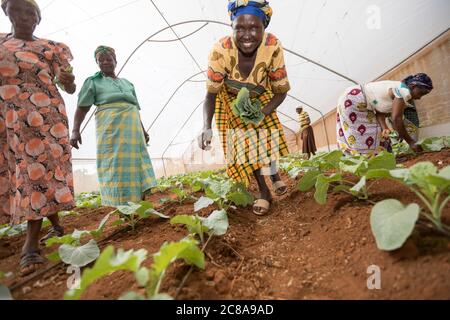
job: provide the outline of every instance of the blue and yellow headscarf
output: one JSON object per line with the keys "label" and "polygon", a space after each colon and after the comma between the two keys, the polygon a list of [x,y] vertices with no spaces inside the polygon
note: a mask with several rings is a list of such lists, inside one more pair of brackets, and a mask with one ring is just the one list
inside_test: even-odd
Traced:
{"label": "blue and yellow headscarf", "polygon": [[271,7],[269,5],[268,1],[264,0],[255,0],[251,1],[247,0],[229,0],[228,9],[229,14],[232,22],[241,15],[246,14],[250,14],[259,17],[262,21],[265,28],[269,25],[273,12]]}
{"label": "blue and yellow headscarf", "polygon": [[[33,6],[36,10],[38,15],[39,20],[37,21],[40,22],[41,20],[41,12],[39,7],[36,1],[34,0],[24,0]],[[1,0],[1,6],[4,12],[6,13],[6,7],[8,2],[11,1],[15,1],[13,0]]]}

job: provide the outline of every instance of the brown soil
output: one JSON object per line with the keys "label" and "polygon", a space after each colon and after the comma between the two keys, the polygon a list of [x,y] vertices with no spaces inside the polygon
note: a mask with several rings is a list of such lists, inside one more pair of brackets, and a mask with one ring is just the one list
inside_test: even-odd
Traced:
{"label": "brown soil", "polygon": [[[315,203],[312,192],[304,193],[295,190],[296,181],[282,177],[289,186],[289,194],[275,199],[269,216],[259,217],[252,214],[251,208],[232,211],[229,215],[230,229],[224,237],[212,239],[208,246],[205,270],[194,270],[177,299],[450,299],[450,240],[420,225],[402,249],[391,253],[380,251],[377,247],[370,229],[369,218],[372,206],[344,194],[329,194],[327,205],[321,206]],[[115,248],[148,250],[150,256],[166,241],[177,241],[187,234],[184,228],[172,225],[160,219],[150,218],[140,223],[135,231],[126,230],[100,243],[102,248],[112,244]],[[13,290],[14,299],[61,299],[66,289],[67,274],[65,266],[60,266]],[[118,272],[94,283],[84,295],[83,299],[114,299],[129,291],[140,291],[132,274],[125,272]],[[372,200],[376,201],[394,197],[404,203],[418,202],[417,198],[401,185],[387,180],[376,181],[372,189]],[[23,235],[5,240],[0,240],[0,270],[16,272]],[[64,225],[69,233],[72,229],[94,229],[110,208],[93,210],[80,210],[79,215],[65,218]],[[189,267],[178,261],[169,268],[161,290],[174,296]],[[438,153],[422,154],[415,158],[404,159],[403,165],[410,166],[420,161],[430,161],[442,168],[450,163],[450,149]],[[367,289],[368,268],[372,264],[381,268],[381,290],[371,290]],[[188,214],[193,212],[192,201],[182,205],[170,204],[161,211],[171,216],[178,214]],[[15,275],[4,282],[11,287],[25,280]],[[444,221],[450,225],[450,204],[444,209]],[[108,227],[103,238],[107,237],[122,227]],[[157,203],[159,199],[168,196],[160,193],[152,196],[151,200]],[[201,215],[208,215],[212,208],[202,210]],[[151,265],[151,257],[144,264]],[[252,184],[252,192],[257,190]]]}

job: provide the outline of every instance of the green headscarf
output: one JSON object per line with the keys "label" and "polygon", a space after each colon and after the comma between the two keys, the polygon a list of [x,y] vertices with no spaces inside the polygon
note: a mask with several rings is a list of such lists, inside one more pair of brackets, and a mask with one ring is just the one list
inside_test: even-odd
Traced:
{"label": "green headscarf", "polygon": [[94,57],[97,62],[97,55],[100,53],[107,53],[111,54],[114,58],[116,61],[116,57],[115,50],[113,48],[106,46],[98,46],[96,50],[95,51]]}

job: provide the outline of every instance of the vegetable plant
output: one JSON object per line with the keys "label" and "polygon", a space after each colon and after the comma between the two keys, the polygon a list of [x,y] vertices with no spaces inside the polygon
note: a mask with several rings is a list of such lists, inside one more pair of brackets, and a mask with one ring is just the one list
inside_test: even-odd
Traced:
{"label": "vegetable plant", "polygon": [[420,162],[408,169],[399,169],[390,171],[390,178],[395,180],[407,186],[421,201],[426,210],[421,210],[417,204],[411,204],[405,207],[399,201],[391,199],[382,201],[373,208],[371,215],[371,226],[379,248],[383,250],[392,250],[400,248],[412,232],[415,224],[419,218],[419,214],[433,223],[442,233],[450,235],[450,227],[443,224],[441,219],[443,210],[450,200],[450,165],[440,170],[439,170],[430,162]]}

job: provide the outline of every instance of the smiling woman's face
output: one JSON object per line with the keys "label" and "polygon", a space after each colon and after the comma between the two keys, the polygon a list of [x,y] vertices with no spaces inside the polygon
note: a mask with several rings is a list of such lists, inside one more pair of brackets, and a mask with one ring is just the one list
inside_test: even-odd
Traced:
{"label": "smiling woman's face", "polygon": [[24,0],[17,0],[13,1],[8,1],[6,6],[5,11],[11,22],[15,36],[23,39],[31,38],[37,25],[39,24],[39,15],[37,9],[30,3]]}
{"label": "smiling woman's face", "polygon": [[263,39],[264,33],[264,27],[261,19],[253,15],[243,14],[236,19],[233,23],[233,37],[236,44],[239,50],[245,55],[252,55],[258,48],[261,44]]}

